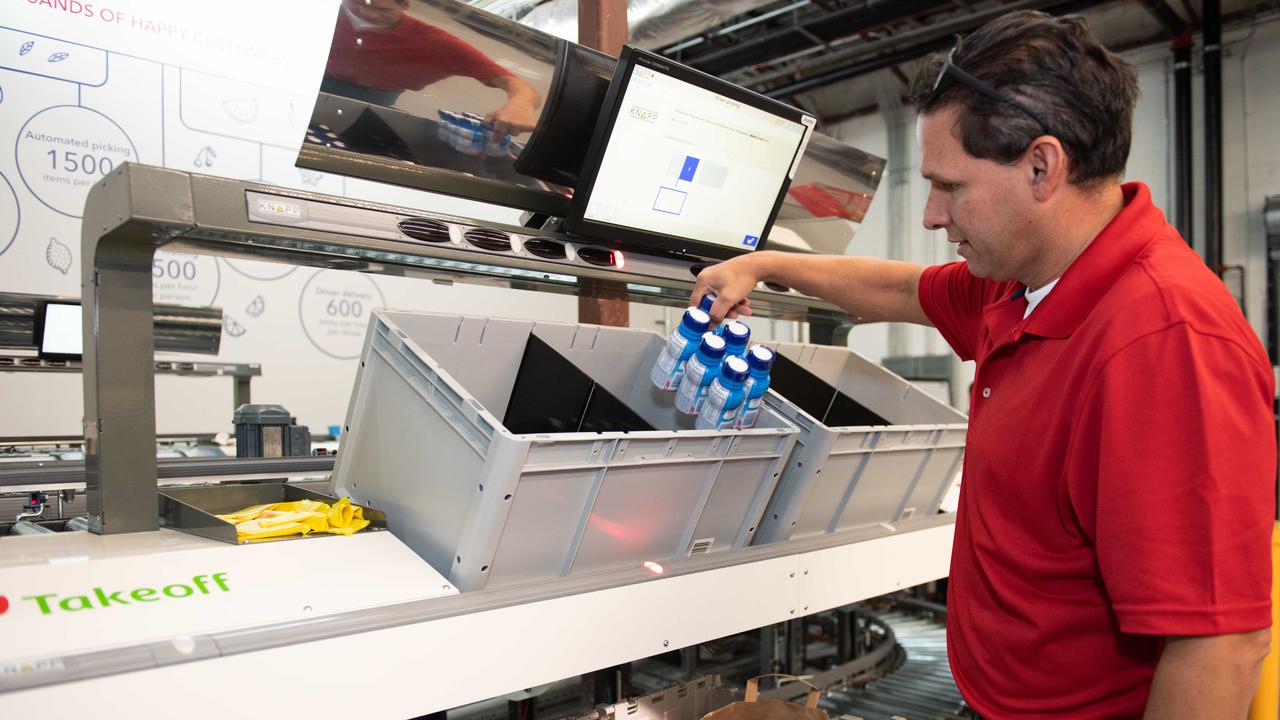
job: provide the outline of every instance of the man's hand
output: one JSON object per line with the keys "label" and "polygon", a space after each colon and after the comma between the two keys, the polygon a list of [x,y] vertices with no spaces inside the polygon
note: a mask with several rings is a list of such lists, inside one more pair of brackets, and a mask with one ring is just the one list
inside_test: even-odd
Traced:
{"label": "man's hand", "polygon": [[494,80],[494,85],[507,93],[507,103],[486,115],[485,122],[493,128],[493,132],[499,137],[506,133],[516,135],[530,131],[535,127],[538,119],[538,110],[541,105],[541,96],[532,86],[514,76],[502,76]]}
{"label": "man's hand", "polygon": [[1148,720],[1177,720],[1183,718],[1208,718],[1241,719],[1245,718],[1259,679],[1260,667],[1270,648],[1270,630],[1211,636],[1170,636],[1158,662],[1144,716]]}
{"label": "man's hand", "polygon": [[748,296],[762,278],[759,269],[753,266],[759,260],[756,255],[744,255],[706,268],[699,273],[691,299],[690,305],[697,306],[705,293],[714,293],[717,298],[710,311],[714,323],[719,323],[727,319],[734,319],[741,315],[747,316],[751,315]]}
{"label": "man's hand", "polygon": [[536,124],[538,117],[537,109],[521,98],[512,98],[502,106],[491,112],[485,118],[485,123],[493,128],[494,135],[500,138],[505,133],[516,135],[532,130]]}

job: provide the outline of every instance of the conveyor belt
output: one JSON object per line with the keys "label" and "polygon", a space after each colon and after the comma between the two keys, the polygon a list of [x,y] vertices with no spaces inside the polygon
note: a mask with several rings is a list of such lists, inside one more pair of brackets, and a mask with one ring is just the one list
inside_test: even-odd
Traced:
{"label": "conveyor belt", "polygon": [[888,676],[862,687],[829,692],[822,704],[834,718],[844,714],[868,720],[886,720],[894,716],[915,720],[942,720],[953,716],[961,707],[962,700],[949,669],[944,626],[929,619],[902,611],[877,615],[893,629],[898,643],[906,651],[906,660],[900,668]]}

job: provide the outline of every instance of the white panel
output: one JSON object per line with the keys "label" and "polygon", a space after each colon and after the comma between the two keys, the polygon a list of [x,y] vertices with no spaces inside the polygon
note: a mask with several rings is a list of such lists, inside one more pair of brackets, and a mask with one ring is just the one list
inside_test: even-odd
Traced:
{"label": "white panel", "polygon": [[[327,56],[338,0],[291,0],[276,2],[171,3],[166,0],[125,0],[113,3],[9,3],[0,25],[0,36],[13,51],[0,58],[0,139],[18,152],[0,156],[0,290],[77,297],[80,292],[80,207],[103,157],[115,165],[126,159],[205,174],[251,180],[502,222],[517,222],[519,211],[296,168],[294,163]],[[169,282],[157,291],[157,300],[212,305],[225,309],[221,361],[262,363],[263,375],[251,381],[254,401],[280,403],[317,433],[343,421],[355,370],[354,352],[374,302],[414,309],[457,310],[483,315],[562,320],[576,318],[575,298],[477,287],[450,287],[400,278],[329,273],[314,283],[317,270],[270,263],[202,258],[196,282]],[[81,434],[79,377],[0,373],[0,396],[26,411],[0,416],[0,436]],[[231,431],[231,380],[157,379],[157,430],[162,433]],[[316,282],[325,290],[358,293],[363,301],[357,313],[349,305],[332,307],[316,293]],[[84,138],[90,147],[44,146],[36,134]],[[317,324],[337,322],[333,335],[317,337]],[[83,172],[83,154],[94,156],[94,172]],[[58,168],[46,167],[53,149]]]}
{"label": "white panel", "polygon": [[368,532],[349,537],[329,536],[238,546],[163,530],[126,536],[100,536],[84,533],[6,538],[4,555],[0,560],[0,585],[7,595],[6,642],[0,645],[0,668],[19,661],[315,617],[409,600],[457,594],[445,580],[388,532]]}
{"label": "white panel", "polygon": [[404,718],[446,709],[707,641],[936,579],[947,574],[953,526],[949,525],[823,550],[593,592],[318,642],[9,694],[5,701],[24,706],[61,707],[92,700],[95,716],[102,719],[159,716],[181,706],[183,717],[221,719],[242,713],[246,697],[260,716],[296,712],[298,698],[321,698],[327,714]]}

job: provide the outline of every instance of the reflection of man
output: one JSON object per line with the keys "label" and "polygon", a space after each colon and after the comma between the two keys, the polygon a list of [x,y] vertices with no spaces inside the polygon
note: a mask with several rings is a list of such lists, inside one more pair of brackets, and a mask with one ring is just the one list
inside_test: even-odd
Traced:
{"label": "reflection of man", "polygon": [[507,102],[485,116],[497,134],[526,132],[534,127],[541,98],[538,92],[472,46],[452,35],[406,14],[410,0],[344,0],[338,15],[333,42],[321,89],[325,92],[390,106],[404,90],[418,90],[449,77],[462,75],[507,92]]}

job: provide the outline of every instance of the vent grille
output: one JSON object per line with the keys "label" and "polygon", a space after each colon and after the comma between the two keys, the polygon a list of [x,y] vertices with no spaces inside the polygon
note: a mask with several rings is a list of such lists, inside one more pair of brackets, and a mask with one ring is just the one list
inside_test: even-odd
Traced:
{"label": "vent grille", "polygon": [[530,238],[525,241],[523,246],[526,251],[535,256],[548,259],[563,259],[567,258],[567,251],[562,243],[552,240],[544,238]]}
{"label": "vent grille", "polygon": [[510,236],[504,232],[483,228],[474,228],[464,232],[464,239],[473,246],[486,250],[500,252],[510,252],[512,248]]}
{"label": "vent grille", "polygon": [[447,243],[451,241],[448,225],[444,222],[421,218],[410,218],[402,220],[398,223],[399,230],[405,235],[416,240],[432,243]]}
{"label": "vent grille", "polygon": [[604,266],[613,266],[613,256],[611,251],[602,248],[594,247],[582,247],[577,250],[578,257],[585,262],[593,265]]}
{"label": "vent grille", "polygon": [[692,545],[689,552],[689,557],[700,555],[704,555],[709,553],[714,542],[714,538],[695,540]]}

